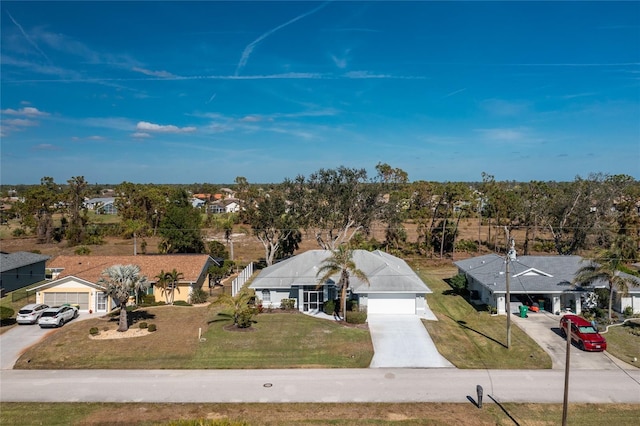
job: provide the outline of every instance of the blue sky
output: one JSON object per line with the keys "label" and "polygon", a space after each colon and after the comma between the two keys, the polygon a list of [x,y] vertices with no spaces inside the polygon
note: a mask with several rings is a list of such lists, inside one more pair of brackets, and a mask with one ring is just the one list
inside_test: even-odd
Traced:
{"label": "blue sky", "polygon": [[500,180],[569,181],[592,173],[627,174],[640,179],[640,2],[310,2],[227,1],[215,2],[1,2],[1,183],[38,183],[44,175],[62,183],[74,176],[84,176],[89,183],[232,183],[238,175],[253,183],[279,182],[325,168],[362,167],[375,175],[375,165],[381,162],[407,171],[410,181],[480,181],[483,171]]}

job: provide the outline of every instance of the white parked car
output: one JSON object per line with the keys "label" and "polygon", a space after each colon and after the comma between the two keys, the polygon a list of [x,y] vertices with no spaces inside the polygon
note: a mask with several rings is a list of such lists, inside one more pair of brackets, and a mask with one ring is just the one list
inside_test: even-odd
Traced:
{"label": "white parked car", "polygon": [[19,324],[34,324],[37,322],[41,315],[49,306],[45,304],[38,304],[34,303],[32,304],[28,304],[24,306],[20,309],[16,318],[16,322]]}
{"label": "white parked car", "polygon": [[48,308],[49,309],[44,310],[38,321],[38,323],[41,328],[48,327],[60,327],[69,321],[77,317],[78,316],[78,312],[77,308],[68,305],[64,305],[64,306]]}

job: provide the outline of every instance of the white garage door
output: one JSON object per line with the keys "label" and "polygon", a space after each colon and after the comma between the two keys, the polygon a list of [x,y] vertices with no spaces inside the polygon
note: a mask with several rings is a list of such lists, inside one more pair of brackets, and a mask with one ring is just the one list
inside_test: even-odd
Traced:
{"label": "white garage door", "polygon": [[64,304],[79,305],[80,310],[89,310],[89,293],[83,292],[45,292],[44,295],[44,303],[50,306],[59,306]]}
{"label": "white garage door", "polygon": [[369,294],[368,301],[368,308],[367,310],[369,314],[415,314],[416,310],[415,301],[415,294]]}

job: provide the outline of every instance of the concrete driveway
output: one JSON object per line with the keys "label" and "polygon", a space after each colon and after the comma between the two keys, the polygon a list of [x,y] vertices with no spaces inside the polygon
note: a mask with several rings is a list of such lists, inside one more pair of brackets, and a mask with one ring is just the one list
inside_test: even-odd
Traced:
{"label": "concrete driveway", "polygon": [[369,329],[374,349],[374,355],[369,368],[453,368],[455,367],[438,352],[426,329],[422,323],[420,317],[413,315],[370,314],[368,318]]}
{"label": "concrete driveway", "polygon": [[[560,334],[559,324],[560,316],[545,312],[534,313],[529,312],[527,318],[522,318],[518,315],[512,314],[512,321],[520,328],[524,331],[548,353],[552,360],[552,369],[564,369],[566,358],[566,341]],[[588,352],[580,350],[574,344],[571,348],[570,365],[570,369],[603,370],[613,370],[621,368],[629,370],[637,370],[637,368],[621,361],[606,352]]]}
{"label": "concrete driveway", "polygon": [[[25,350],[36,343],[45,336],[51,333],[55,333],[58,329],[53,329],[49,328],[43,329],[36,324],[31,325],[16,325],[9,330],[0,335],[0,370],[12,369],[15,363]],[[71,321],[71,323],[95,317],[87,313],[80,313],[79,317]]]}

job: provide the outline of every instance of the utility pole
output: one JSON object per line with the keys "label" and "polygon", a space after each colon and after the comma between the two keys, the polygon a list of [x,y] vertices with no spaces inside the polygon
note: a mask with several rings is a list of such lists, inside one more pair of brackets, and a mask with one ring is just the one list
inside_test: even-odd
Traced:
{"label": "utility pole", "polygon": [[566,357],[565,366],[564,389],[563,407],[562,422],[562,426],[567,426],[568,404],[569,375],[570,367],[570,352],[572,339],[571,336],[572,325],[570,317],[566,324],[567,329],[565,333],[567,337],[566,338]]}
{"label": "utility pole", "polygon": [[506,257],[506,295],[505,306],[507,318],[507,349],[511,349],[511,319],[510,296],[510,261],[515,259],[516,254],[515,249],[515,244],[514,240],[510,239],[509,234],[509,230],[505,225],[506,241],[511,244]]}

